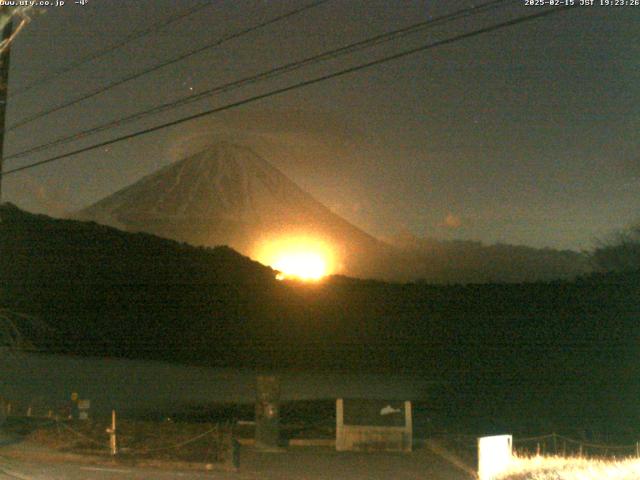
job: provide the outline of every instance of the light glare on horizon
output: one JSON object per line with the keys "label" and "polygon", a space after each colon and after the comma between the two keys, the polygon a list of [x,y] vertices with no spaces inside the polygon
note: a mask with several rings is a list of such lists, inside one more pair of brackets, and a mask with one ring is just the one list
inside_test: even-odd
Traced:
{"label": "light glare on horizon", "polygon": [[272,240],[264,243],[256,256],[259,261],[271,267],[279,272],[276,277],[278,280],[295,279],[306,281],[318,281],[334,272],[333,250],[324,242],[317,239],[306,237],[283,237],[276,240]]}
{"label": "light glare on horizon", "polygon": [[311,252],[283,252],[279,258],[273,263],[272,267],[276,270],[280,272],[276,278],[280,280],[288,278],[298,278],[304,280],[318,280],[326,275],[326,263],[319,253]]}

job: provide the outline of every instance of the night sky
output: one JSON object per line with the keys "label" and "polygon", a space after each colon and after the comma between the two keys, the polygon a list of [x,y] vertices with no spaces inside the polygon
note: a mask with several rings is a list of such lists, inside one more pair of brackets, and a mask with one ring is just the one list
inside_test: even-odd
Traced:
{"label": "night sky", "polygon": [[[383,239],[404,234],[447,239],[460,238],[558,248],[581,249],[640,218],[640,44],[636,41],[640,25],[640,7],[591,7],[577,8],[428,51],[104,148],[5,177],[2,198],[32,211],[58,215],[73,212],[214,141],[227,137],[250,145],[312,195],[354,224]],[[20,94],[21,89],[75,61],[202,2],[161,0],[91,0],[83,7],[69,0],[64,7],[45,9],[18,37],[11,54],[8,125],[221,37],[308,4],[300,1],[214,1],[198,12],[67,73]],[[7,133],[4,156],[204,89],[484,1],[331,1],[121,86]],[[538,11],[543,7],[526,7],[523,0],[495,12],[455,22],[337,60],[328,61],[282,77],[209,98],[65,146],[4,163],[7,170],[51,156],[416,46]]]}

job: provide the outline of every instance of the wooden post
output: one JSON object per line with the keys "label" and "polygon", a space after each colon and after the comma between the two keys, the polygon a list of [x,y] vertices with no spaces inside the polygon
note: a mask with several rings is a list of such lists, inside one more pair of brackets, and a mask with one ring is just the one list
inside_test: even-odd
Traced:
{"label": "wooden post", "polygon": [[[0,204],[2,200],[2,179],[3,157],[4,153],[3,151],[5,128],[5,122],[8,86],[8,82],[10,62],[10,56],[11,48],[10,44],[0,58],[0,144]],[[2,31],[2,40],[10,39],[13,28],[13,20],[10,19],[4,27]]]}
{"label": "wooden post", "polygon": [[110,437],[110,451],[112,456],[115,456],[117,453],[117,449],[116,426],[116,414],[115,410],[112,410],[112,420],[111,427],[106,430]]}
{"label": "wooden post", "polygon": [[405,425],[405,434],[403,438],[403,447],[402,447],[404,451],[412,451],[413,443],[412,439],[413,437],[413,429],[412,412],[412,408],[411,401],[404,401]]}
{"label": "wooden post", "polygon": [[344,402],[342,398],[336,399],[336,450],[340,451],[345,449],[344,420]]}
{"label": "wooden post", "polygon": [[540,456],[541,451],[540,447],[540,443],[538,441],[536,444],[536,456]]}
{"label": "wooden post", "polygon": [[640,458],[640,442],[636,442],[636,457],[639,458]]}

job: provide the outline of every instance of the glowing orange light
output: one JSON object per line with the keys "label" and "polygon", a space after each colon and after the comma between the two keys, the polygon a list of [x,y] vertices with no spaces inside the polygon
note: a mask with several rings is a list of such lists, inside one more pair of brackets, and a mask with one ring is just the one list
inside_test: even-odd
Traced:
{"label": "glowing orange light", "polygon": [[276,278],[283,279],[289,277],[295,277],[304,280],[317,280],[326,275],[327,266],[325,261],[320,254],[312,252],[294,252],[288,253],[284,252],[279,256],[271,266],[280,273]]}
{"label": "glowing orange light", "polygon": [[256,258],[279,272],[276,278],[280,280],[289,279],[298,279],[306,281],[317,281],[333,272],[334,266],[333,253],[326,243],[313,238],[296,236],[298,237],[284,237],[269,241],[263,243],[256,254]]}

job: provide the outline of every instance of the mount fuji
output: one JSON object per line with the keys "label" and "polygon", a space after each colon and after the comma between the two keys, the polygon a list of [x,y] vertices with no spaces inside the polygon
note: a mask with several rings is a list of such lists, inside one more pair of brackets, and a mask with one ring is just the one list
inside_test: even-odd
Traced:
{"label": "mount fuji", "polygon": [[226,142],[221,142],[185,159],[172,164],[103,199],[74,215],[76,219],[93,221],[127,231],[141,231],[199,246],[228,245],[243,254],[253,258],[260,243],[277,236],[309,236],[321,239],[334,250],[337,258],[337,273],[361,277],[387,277],[388,268],[382,266],[393,258],[392,248],[356,227],[330,210],[299,187],[279,170],[248,147]]}

